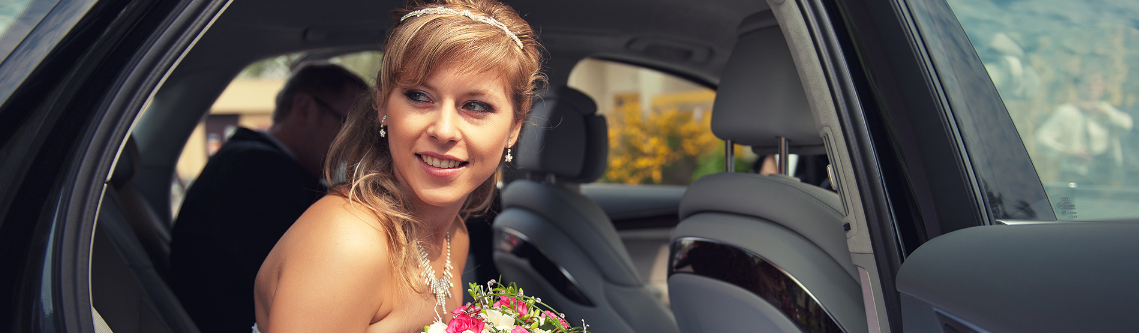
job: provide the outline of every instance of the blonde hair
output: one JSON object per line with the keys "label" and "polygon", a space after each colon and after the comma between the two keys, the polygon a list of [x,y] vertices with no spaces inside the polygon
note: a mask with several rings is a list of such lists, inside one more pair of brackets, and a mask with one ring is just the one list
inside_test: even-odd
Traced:
{"label": "blonde hair", "polygon": [[[514,121],[521,121],[528,115],[535,91],[545,78],[539,72],[541,65],[541,49],[530,26],[510,7],[494,0],[444,0],[431,2],[412,1],[406,7],[392,11],[395,25],[389,32],[375,90],[352,112],[332,145],[325,164],[325,177],[332,186],[329,194],[348,198],[351,203],[365,207],[377,220],[381,231],[386,234],[391,263],[396,272],[403,272],[399,290],[406,288],[419,291],[412,282],[414,269],[418,264],[418,252],[410,244],[414,243],[422,227],[410,211],[410,196],[416,195],[396,181],[387,139],[379,135],[381,125],[377,115],[394,89],[414,87],[423,83],[433,70],[449,62],[462,62],[464,71],[472,72],[497,71],[501,73],[514,108]],[[490,177],[469,194],[460,212],[461,219],[485,212],[493,201],[496,179]],[[399,20],[407,13],[424,8],[441,6],[459,11],[464,10],[502,22],[522,43],[522,47],[500,27],[459,15],[425,15]],[[343,171],[343,181],[334,177]]]}

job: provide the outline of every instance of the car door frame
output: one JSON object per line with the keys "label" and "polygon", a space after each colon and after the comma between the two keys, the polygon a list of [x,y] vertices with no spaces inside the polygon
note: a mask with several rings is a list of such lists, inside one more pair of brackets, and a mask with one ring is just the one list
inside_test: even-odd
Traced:
{"label": "car door frame", "polygon": [[5,244],[0,262],[5,269],[0,275],[6,301],[0,304],[0,322],[7,322],[11,331],[30,332],[94,331],[89,285],[89,269],[91,242],[98,209],[109,173],[136,118],[171,70],[230,2],[222,0],[188,0],[182,1],[112,0],[97,2],[43,59],[0,108],[0,113],[19,121],[20,127],[3,145],[31,144],[23,154],[10,156],[2,163],[7,176],[20,179],[19,185],[3,189],[6,207],[0,216],[0,242]]}
{"label": "car door frame", "polygon": [[[946,24],[938,31],[945,40],[924,41],[915,24],[913,2],[928,7],[948,8],[942,0],[844,1],[825,0],[769,1],[781,19],[808,91],[828,91],[829,96],[814,96],[812,107],[823,134],[827,139],[832,162],[837,161],[836,173],[839,190],[848,206],[848,241],[854,262],[859,265],[872,331],[901,330],[901,303],[894,279],[905,257],[925,242],[944,233],[975,226],[990,225],[1008,211],[1000,199],[1012,189],[1028,189],[1011,195],[1007,201],[1028,198],[1047,201],[1041,184],[994,179],[990,171],[978,173],[972,166],[977,163],[992,163],[993,155],[974,156],[965,154],[968,143],[976,150],[978,140],[1009,140],[1009,132],[980,133],[974,128],[961,129],[957,125],[982,117],[1013,129],[1010,117],[972,48],[951,48],[969,42],[959,25]],[[1009,156],[1007,166],[1036,174],[1014,129],[1012,141],[1021,148]],[[935,68],[931,53],[957,60],[956,67]],[[963,100],[961,92],[966,85],[977,101]],[[1049,218],[1051,206],[1039,208],[1038,217]],[[798,31],[794,22],[801,20],[807,31]],[[831,119],[827,109],[832,108],[838,119]],[[822,73],[812,73],[812,67],[821,67]],[[810,85],[824,83],[825,90]],[[792,3],[796,10],[784,9]]]}

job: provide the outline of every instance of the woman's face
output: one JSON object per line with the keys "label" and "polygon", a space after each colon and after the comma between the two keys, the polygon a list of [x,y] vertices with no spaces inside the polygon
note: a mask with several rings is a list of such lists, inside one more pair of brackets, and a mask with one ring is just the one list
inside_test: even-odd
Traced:
{"label": "woman's face", "polygon": [[421,85],[407,88],[398,87],[392,90],[379,114],[381,118],[386,114],[386,128],[397,179],[414,193],[419,202],[430,206],[459,208],[472,191],[494,174],[503,156],[504,149],[516,141],[521,122],[514,119],[514,112],[504,80],[494,71],[478,73],[461,73],[453,62],[437,66]]}

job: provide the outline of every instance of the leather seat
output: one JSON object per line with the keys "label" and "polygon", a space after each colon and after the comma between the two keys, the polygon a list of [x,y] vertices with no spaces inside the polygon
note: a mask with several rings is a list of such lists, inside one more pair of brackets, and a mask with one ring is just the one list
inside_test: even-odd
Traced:
{"label": "leather seat", "polygon": [[532,125],[525,126],[515,161],[528,178],[511,182],[502,193],[502,210],[493,223],[496,247],[493,259],[505,280],[516,282],[530,295],[536,296],[565,314],[577,326],[582,318],[593,332],[678,332],[670,310],[655,298],[655,294],[637,272],[611,221],[598,205],[579,191],[579,184],[594,181],[605,172],[608,150],[607,128],[604,117],[596,114],[596,104],[586,95],[570,88],[562,88],[537,100],[530,118]]}
{"label": "leather seat", "polygon": [[147,216],[144,208],[135,204],[146,205],[133,189],[131,182],[137,169],[138,153],[132,138],[128,139],[106,189],[95,228],[91,257],[90,279],[92,304],[106,324],[116,332],[166,332],[197,333],[198,329],[160,274],[158,267],[151,259],[162,253],[148,250],[160,250],[161,247],[148,248],[146,244],[161,245],[163,240],[168,244],[169,238],[154,238],[155,234],[161,236],[162,229],[143,229],[162,226],[155,220],[136,220]]}
{"label": "leather seat", "polygon": [[[668,284],[671,304],[682,332],[864,332],[868,331],[859,279],[847,248],[843,220],[845,210],[837,194],[781,174],[764,175],[726,172],[703,177],[690,185],[680,204],[680,223],[672,234]],[[721,78],[712,114],[712,129],[716,137],[752,147],[756,152],[765,153],[780,145],[779,137],[790,140],[790,149],[805,153],[815,153],[825,149],[812,115],[787,43],[772,12],[766,11],[745,18],[738,31],[738,39]]]}
{"label": "leather seat", "polygon": [[170,220],[161,218],[137,189],[134,183],[135,176],[139,168],[140,160],[138,148],[132,136],[128,138],[111,178],[111,186],[108,190],[113,191],[116,195],[127,222],[145,250],[155,269],[165,279],[169,268],[169,260],[171,236],[171,229]]}

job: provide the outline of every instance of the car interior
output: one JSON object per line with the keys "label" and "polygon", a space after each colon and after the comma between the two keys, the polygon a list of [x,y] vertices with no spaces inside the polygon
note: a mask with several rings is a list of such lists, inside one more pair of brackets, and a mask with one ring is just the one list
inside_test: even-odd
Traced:
{"label": "car interior", "polygon": [[[848,248],[848,237],[858,240],[866,222],[850,217],[855,201],[839,195],[852,175],[839,172],[831,177],[835,187],[822,188],[785,175],[790,154],[825,155],[837,166],[850,157],[834,147],[843,145],[842,137],[829,131],[838,124],[803,17],[794,4],[770,7],[763,1],[723,0],[696,2],[588,1],[569,2],[507,1],[535,27],[548,54],[545,71],[550,85],[533,107],[532,126],[525,127],[513,171],[501,192],[501,213],[493,219],[493,235],[484,251],[493,251],[493,261],[474,264],[495,266],[505,281],[513,281],[576,320],[584,319],[593,332],[688,332],[734,330],[744,327],[768,327],[778,331],[866,332],[868,325],[856,264]],[[172,218],[171,185],[183,145],[230,81],[252,62],[284,54],[303,54],[296,61],[319,60],[353,52],[378,50],[391,23],[388,12],[403,1],[258,1],[232,1],[165,80],[124,141],[100,208],[91,257],[91,294],[96,320],[116,332],[198,332],[165,281]],[[639,186],[594,182],[605,174],[610,144],[605,115],[598,113],[599,100],[582,92],[588,87],[567,87],[573,69],[585,58],[656,70],[717,91],[711,128],[716,137],[726,141],[726,172],[704,177],[692,185]],[[760,154],[778,154],[784,174],[761,176],[734,169],[735,153],[742,146]],[[667,285],[650,285],[652,274],[667,274]]]}
{"label": "car interior", "polygon": [[[761,331],[825,331],[866,332],[867,324],[856,269],[850,258],[842,225],[846,213],[838,194],[781,173],[768,175],[725,172],[705,176],[689,186],[680,203],[680,223],[672,234],[673,260],[670,265],[669,289],[675,311],[686,314],[677,318],[682,331],[745,331],[752,328]],[[765,12],[746,17],[738,30],[739,37],[720,82],[711,127],[718,137],[759,149],[774,149],[799,152],[825,149],[809,113],[788,111],[809,109],[801,86],[779,83],[800,81],[791,55],[773,14]]]}
{"label": "car interior", "polygon": [[[691,332],[754,331],[827,332],[1116,332],[1139,327],[1131,306],[1139,292],[1139,265],[1128,265],[1139,250],[1139,128],[1139,24],[1139,9],[1133,0],[853,0],[563,1],[505,0],[533,26],[544,49],[545,86],[511,164],[498,175],[500,193],[490,214],[466,220],[472,244],[462,276],[464,282],[513,281],[595,332]],[[0,0],[0,286],[0,330],[18,332],[196,332],[213,329],[195,324],[169,286],[171,233],[183,196],[209,157],[237,126],[264,130],[270,123],[272,98],[246,109],[225,109],[239,97],[275,96],[291,69],[307,61],[336,63],[371,81],[398,0],[66,0]]]}
{"label": "car interior", "polygon": [[588,318],[592,325],[616,332],[678,332],[670,310],[657,297],[638,273],[628,252],[605,211],[590,198],[579,191],[580,184],[597,180],[605,171],[608,149],[608,133],[604,117],[596,114],[596,105],[588,96],[571,88],[560,88],[552,96],[545,96],[534,109],[531,118],[538,121],[523,137],[518,154],[518,167],[536,180],[518,179],[507,185],[502,194],[502,210],[494,221],[495,247],[494,263],[507,281],[514,281],[540,295],[553,306],[572,318]]}

